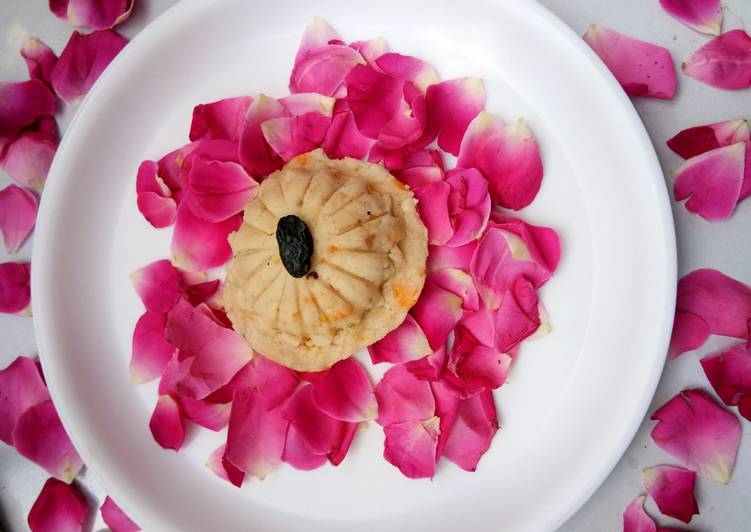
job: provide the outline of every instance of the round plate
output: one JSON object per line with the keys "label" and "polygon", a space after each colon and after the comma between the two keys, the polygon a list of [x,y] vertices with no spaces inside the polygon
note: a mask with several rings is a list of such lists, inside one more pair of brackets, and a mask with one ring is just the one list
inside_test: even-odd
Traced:
{"label": "round plate", "polygon": [[[105,489],[143,527],[150,530],[354,531],[429,530],[436,531],[505,529],[518,532],[556,528],[590,496],[618,460],[645,414],[662,368],[674,308],[676,265],[672,220],[661,170],[641,122],[617,83],[577,35],[533,1],[406,2],[399,0],[368,2],[269,0],[191,0],[182,2],[148,27],[121,53],[92,90],[63,139],[44,194],[34,248],[33,305],[43,368],[60,415],[76,446]],[[178,454],[158,448],[147,426],[156,397],[156,384],[133,386],[127,382],[131,332],[142,308],[127,278],[130,271],[168,254],[170,231],[152,229],[136,211],[135,173],[141,159],[154,159],[185,142],[194,104],[241,94],[283,95],[300,35],[312,16],[324,17],[348,40],[385,36],[393,50],[431,60],[444,79],[471,74],[486,79],[489,110],[509,122],[523,115],[540,141],[546,170],[542,190],[534,204],[519,214],[528,221],[558,229],[564,250],[560,269],[541,293],[553,328],[552,335],[525,344],[507,384],[495,393],[502,427],[474,474],[442,462],[433,481],[409,481],[382,458],[383,433],[374,422],[360,434],[343,465],[300,473],[284,464],[262,482],[254,480],[237,490],[202,466],[225,436],[204,430],[192,431],[186,448]]]}

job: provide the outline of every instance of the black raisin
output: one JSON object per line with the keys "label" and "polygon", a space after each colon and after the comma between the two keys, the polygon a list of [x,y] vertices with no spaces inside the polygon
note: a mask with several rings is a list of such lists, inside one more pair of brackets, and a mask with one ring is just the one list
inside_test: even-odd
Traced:
{"label": "black raisin", "polygon": [[303,277],[310,271],[313,252],[313,240],[308,227],[301,219],[293,215],[288,215],[279,219],[276,231],[276,237],[279,248],[279,252],[282,263],[290,275],[297,278]]}

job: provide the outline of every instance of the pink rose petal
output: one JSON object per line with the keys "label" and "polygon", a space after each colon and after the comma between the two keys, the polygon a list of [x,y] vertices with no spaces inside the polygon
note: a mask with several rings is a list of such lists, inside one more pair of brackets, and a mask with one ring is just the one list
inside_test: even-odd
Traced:
{"label": "pink rose petal", "polygon": [[672,466],[659,465],[643,470],[644,490],[653,498],[662,514],[689,523],[694,515],[700,513],[694,495],[696,472]]}
{"label": "pink rose petal", "polygon": [[150,420],[149,427],[153,436],[155,441],[164,449],[172,449],[177,451],[181,448],[184,441],[185,433],[184,425],[179,405],[175,399],[169,395],[160,395]]}
{"label": "pink rose petal", "polygon": [[377,68],[377,59],[384,54],[389,52],[389,48],[385,40],[381,37],[376,38],[364,41],[354,41],[348,45],[356,50],[357,50],[366,61],[369,66]]}
{"label": "pink rose petal", "polygon": [[669,359],[675,359],[683,353],[697,348],[704,344],[709,337],[711,333],[709,325],[700,317],[690,312],[677,310],[674,321],[671,340],[668,352]]}
{"label": "pink rose petal", "polygon": [[276,118],[265,121],[260,125],[264,138],[270,147],[286,162],[298,155],[305,153],[321,146],[331,122],[331,118],[316,112],[297,116]]}
{"label": "pink rose petal", "polygon": [[673,172],[675,179],[673,188],[676,201],[687,199],[686,209],[697,214],[708,220],[719,220],[728,218],[733,212],[739,199],[744,178],[746,151],[746,142],[741,142],[710,151],[690,159]]}
{"label": "pink rose petal", "polygon": [[230,408],[230,404],[213,403],[206,400],[195,400],[183,398],[177,398],[183,417],[190,420],[198,425],[213,431],[218,431],[227,426],[229,420]]}
{"label": "pink rose petal", "polygon": [[345,79],[354,66],[365,62],[361,55],[353,48],[340,44],[329,44],[330,40],[326,44],[321,44],[321,34],[312,38],[309,32],[302,40],[289,81],[289,89],[291,93],[301,93],[312,92],[321,94],[325,96],[343,96],[342,90]]}
{"label": "pink rose petal", "polygon": [[41,117],[53,115],[56,109],[56,102],[53,94],[44,83],[35,79],[16,83],[6,82],[0,82],[0,155],[4,145],[15,137],[22,127],[31,125]]}
{"label": "pink rose petal", "polygon": [[661,99],[672,99],[675,93],[677,84],[675,70],[671,54],[666,48],[629,37],[607,28],[593,24],[587,30],[584,39],[602,60],[620,83],[627,94],[631,96],[651,97]]}
{"label": "pink rose petal", "polygon": [[374,61],[381,71],[393,77],[413,83],[416,88],[421,92],[425,92],[429,86],[440,81],[434,67],[428,63],[416,57],[402,55],[397,53],[383,53]]}
{"label": "pink rose petal", "polygon": [[435,349],[433,353],[420,359],[403,364],[407,371],[420,380],[424,380],[434,382],[439,380],[445,373],[447,362],[447,354],[445,344],[440,347]]}
{"label": "pink rose petal", "polygon": [[687,61],[683,63],[683,71],[689,76],[715,88],[730,90],[736,90],[751,87],[751,37],[743,29],[736,29],[722,34],[703,46]]}
{"label": "pink rose petal", "polygon": [[24,315],[30,315],[30,277],[31,267],[30,263],[7,262],[0,264],[0,313],[8,313]]}
{"label": "pink rose petal", "polygon": [[378,138],[381,132],[400,110],[403,103],[402,81],[383,73],[379,72],[367,65],[355,65],[346,77],[347,89],[346,102],[355,119],[358,129],[366,136],[374,139]]}
{"label": "pink rose petal", "polygon": [[260,355],[256,354],[249,363],[244,366],[228,383],[208,396],[207,400],[218,403],[230,403],[235,392],[244,389],[252,389],[260,391],[262,399],[268,408],[275,408],[280,405],[290,397],[298,384],[298,379],[292,371]]}
{"label": "pink rose petal", "polygon": [[239,151],[240,161],[250,175],[256,178],[262,178],[282,167],[283,162],[277,153],[273,151],[266,141],[261,128],[261,124],[268,120],[287,116],[287,112],[283,105],[277,101],[261,93],[249,107],[245,116],[240,141],[240,147]]}
{"label": "pink rose petal", "polygon": [[407,421],[390,424],[384,427],[385,438],[384,457],[387,461],[398,468],[406,477],[414,479],[423,478],[431,478],[435,475],[436,463],[436,450],[440,430],[439,426],[440,422],[439,418],[435,416],[425,420],[419,420]]}
{"label": "pink rose petal", "polygon": [[315,404],[322,412],[337,420],[351,422],[359,422],[375,419],[378,415],[378,406],[372,385],[367,374],[360,364],[351,358],[347,358],[338,362],[328,370],[324,378],[312,384],[312,397]]}
{"label": "pink rose petal", "polygon": [[470,275],[463,270],[452,268],[446,268],[437,272],[431,273],[428,278],[431,283],[461,298],[462,298],[462,309],[472,311],[479,309],[479,299],[478,292]]}
{"label": "pink rose petal", "polygon": [[121,508],[107,495],[100,509],[102,519],[112,532],[137,532],[141,530],[141,528],[129,518]]}
{"label": "pink rose petal", "polygon": [[358,159],[362,159],[366,158],[375,141],[363,135],[358,128],[353,115],[349,110],[335,115],[334,116],[323,140],[322,147],[328,157],[338,159],[345,157],[350,157]]}
{"label": "pink rose petal", "polygon": [[665,11],[670,15],[693,29],[702,33],[716,35],[720,35],[723,19],[722,8],[720,0],[660,0],[660,4]]}
{"label": "pink rose petal", "polygon": [[[472,78],[466,77],[449,80],[431,85],[426,90],[426,101],[428,116],[428,128],[438,132],[438,144],[440,148],[454,155],[458,155],[461,143],[468,126],[477,115],[485,108],[486,94],[483,81],[478,78]],[[465,167],[469,165],[459,164]]]}
{"label": "pink rose petal", "polygon": [[194,215],[188,203],[181,203],[177,210],[177,214],[171,249],[173,257],[173,263],[185,269],[196,271],[206,270],[220,266],[227,262],[232,257],[232,251],[227,240],[229,233],[238,229],[242,222],[242,215],[238,214],[218,223],[207,222]]}
{"label": "pink rose petal", "polygon": [[741,432],[739,420],[720,406],[704,391],[695,389],[683,391],[655,412],[650,419],[659,421],[650,434],[657,445],[670,454],[684,466],[697,472],[701,476],[727,484],[734,466],[740,441]]}
{"label": "pink rose petal", "polygon": [[345,458],[357,433],[358,429],[366,424],[360,423],[356,423],[340,422],[339,427],[339,432],[333,442],[332,448],[327,457],[330,463],[334,466],[338,466]]}
{"label": "pink rose petal", "polygon": [[204,104],[200,104],[194,107],[189,136],[189,140],[194,141],[204,138],[215,139],[224,139],[239,142],[246,113],[253,100],[250,96],[231,97]]}
{"label": "pink rose petal", "polygon": [[29,408],[44,402],[50,399],[48,391],[35,361],[25,356],[19,356],[8,366],[0,371],[0,440],[9,445],[13,445],[12,433],[19,419]]}
{"label": "pink rose petal", "polygon": [[85,496],[76,485],[71,485],[60,481],[54,478],[49,478],[45,483],[41,491],[34,502],[28,515],[28,524],[31,532],[81,532],[84,528],[84,522],[88,513],[88,502]]}
{"label": "pink rose petal", "polygon": [[327,45],[332,41],[337,41],[341,40],[339,35],[326,21],[318,17],[314,17],[305,29],[295,57],[295,62],[301,61],[309,52]]}
{"label": "pink rose petal", "polygon": [[[286,436],[284,451],[281,459],[296,469],[303,471],[308,471],[316,469],[325,465],[327,461],[327,457],[326,453],[318,453],[314,451],[306,441],[306,434],[299,429],[294,424],[290,424]],[[324,416],[330,420],[329,416]]]}
{"label": "pink rose petal", "polygon": [[241,212],[245,206],[256,194],[258,185],[246,172],[240,164],[229,162],[213,161],[201,156],[193,158],[186,176],[186,200],[195,215],[208,222],[221,222]]}
{"label": "pink rose petal", "polygon": [[421,219],[427,228],[429,244],[437,246],[443,246],[453,237],[454,231],[449,214],[449,208],[448,204],[451,191],[450,185],[444,181],[439,181],[417,189],[416,194],[418,201],[417,205],[419,214]]}
{"label": "pink rose petal", "polygon": [[657,528],[654,522],[644,510],[644,503],[646,496],[640,495],[629,504],[623,514],[623,532],[657,532]]}
{"label": "pink rose petal", "polygon": [[51,87],[51,73],[58,59],[54,52],[44,43],[35,37],[30,36],[25,40],[20,52],[26,63],[30,78],[39,80],[43,82],[49,87]]}
{"label": "pink rose petal", "polygon": [[471,397],[487,389],[494,389],[504,385],[512,359],[508,354],[498,351],[494,347],[481,344],[465,327],[457,327],[455,339],[450,351],[447,366],[453,376],[446,374],[445,378],[446,382],[454,391],[458,395],[463,398]]}
{"label": "pink rose petal", "polygon": [[333,115],[334,107],[337,101],[335,98],[316,93],[296,93],[279,99],[278,101],[286,110],[291,116],[300,116],[311,113],[316,113],[331,118]]}
{"label": "pink rose petal", "polygon": [[[724,352],[702,359],[701,364],[710,383],[723,402],[730,406],[738,406],[751,400],[751,353],[748,349],[748,344],[735,346]],[[741,408],[741,414],[751,421],[751,411]]]}
{"label": "pink rose petal", "polygon": [[748,121],[744,119],[732,120],[689,128],[680,132],[667,141],[668,146],[676,153],[686,160],[706,152],[722,147],[751,140]]}
{"label": "pink rose petal", "polygon": [[462,141],[457,165],[467,168],[477,168],[488,181],[490,194],[493,203],[511,209],[518,210],[532,203],[540,188],[543,175],[543,168],[539,148],[535,139],[523,119],[519,119],[515,124],[505,125],[492,115],[484,111],[479,113],[469,125]]}
{"label": "pink rose petal", "polygon": [[387,371],[382,379],[376,386],[375,393],[378,403],[378,414],[377,423],[384,427],[393,424],[408,421],[430,419],[435,413],[435,403],[429,383],[418,379],[403,365],[396,365]]}
{"label": "pink rose petal", "polygon": [[102,30],[109,29],[128,19],[134,4],[134,0],[49,0],[49,7],[54,14],[74,27],[81,28],[88,28],[94,30]]}
{"label": "pink rose petal", "polygon": [[483,454],[489,449],[492,439],[499,427],[495,405],[491,390],[485,390],[477,395],[463,400],[459,403],[457,414],[443,450],[443,456],[466,471],[475,471],[478,463]]}
{"label": "pink rose petal", "polygon": [[470,271],[470,265],[478,244],[477,242],[470,242],[462,246],[457,247],[437,246],[429,246],[429,252],[427,268],[429,273],[431,273],[445,269],[452,268],[466,271]]}
{"label": "pink rose petal", "polygon": [[138,320],[135,327],[132,340],[132,355],[130,363],[130,376],[131,382],[138,384],[147,382],[161,376],[168,363],[175,352],[175,348],[165,340],[166,315],[155,313],[147,310]]}
{"label": "pink rose petal", "polygon": [[541,324],[539,309],[539,299],[535,287],[526,279],[520,276],[503,296],[499,307],[495,312],[494,319],[495,341],[495,347],[502,352],[508,352],[519,343],[536,332]]}
{"label": "pink rose petal", "polygon": [[397,364],[419,359],[431,353],[432,350],[423,331],[411,315],[407,315],[404,322],[397,328],[367,348],[373,363],[389,362]]}
{"label": "pink rose petal", "polygon": [[427,281],[417,302],[410,311],[413,316],[424,332],[432,349],[438,349],[446,340],[448,335],[459,321],[463,313],[463,299],[431,282]]}
{"label": "pink rose petal", "polygon": [[38,203],[36,196],[16,185],[10,185],[0,191],[0,228],[7,252],[12,255],[19,249],[30,233],[35,225]]}
{"label": "pink rose petal", "polygon": [[101,74],[128,41],[117,33],[111,30],[105,30],[83,35],[76,31],[72,35],[62,52],[58,61],[51,73],[51,82],[56,93],[67,103],[73,103],[86,94]]}
{"label": "pink rose petal", "polygon": [[41,192],[47,179],[47,175],[58,146],[57,139],[49,133],[41,131],[30,131],[24,133],[6,147],[4,155],[0,159],[0,167],[14,180],[19,184]]}
{"label": "pink rose petal", "polygon": [[221,478],[229,482],[237,487],[241,487],[244,479],[244,473],[231,464],[226,458],[226,445],[224,444],[214,451],[210,455],[206,465],[212,472]]}
{"label": "pink rose petal", "polygon": [[158,166],[155,162],[147,160],[141,163],[138,170],[136,182],[137,200],[137,206],[140,212],[150,224],[156,228],[168,227],[175,221],[177,205],[170,189],[158,175]]}
{"label": "pink rose petal", "polygon": [[135,289],[147,310],[155,313],[162,314],[168,312],[178,300],[181,294],[183,279],[180,271],[167,260],[158,260],[134,272],[130,276]]}

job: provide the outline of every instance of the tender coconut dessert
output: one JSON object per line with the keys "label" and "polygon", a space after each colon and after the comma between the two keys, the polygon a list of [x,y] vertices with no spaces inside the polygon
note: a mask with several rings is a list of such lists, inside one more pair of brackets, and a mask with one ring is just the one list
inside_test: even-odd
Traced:
{"label": "tender coconut dessert", "polygon": [[427,232],[418,215],[412,192],[381,166],[353,159],[329,160],[320,149],[292,159],[284,168],[272,174],[261,183],[257,196],[246,206],[243,226],[229,237],[234,256],[228,267],[224,295],[225,309],[235,328],[256,351],[289,368],[302,371],[323,370],[380,339],[403,322],[408,311],[416,302],[424,284],[427,253]]}

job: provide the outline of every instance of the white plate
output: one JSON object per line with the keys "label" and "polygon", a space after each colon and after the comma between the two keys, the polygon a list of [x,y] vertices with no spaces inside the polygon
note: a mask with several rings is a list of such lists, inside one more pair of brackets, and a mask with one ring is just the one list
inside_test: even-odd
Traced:
{"label": "white plate", "polygon": [[[148,27],[124,50],[92,90],[63,140],[45,191],[35,239],[33,281],[33,307],[43,366],[55,402],[76,446],[105,489],[143,526],[150,530],[354,531],[429,530],[549,530],[558,526],[590,496],[621,456],[643,417],[661,372],[672,318],[676,277],[674,232],[664,182],[652,146],[630,102],[593,53],[565,25],[532,1],[407,2],[396,0],[368,2],[269,0],[190,0],[181,3]],[[141,307],[128,281],[129,271],[168,254],[169,230],[155,231],[137,214],[134,187],[136,166],[143,158],[155,158],[185,142],[193,105],[217,98],[261,92],[283,95],[302,28],[315,14],[326,18],[349,40],[384,35],[393,49],[433,61],[444,79],[474,74],[487,80],[488,108],[508,121],[525,116],[542,146],[546,173],[540,197],[521,214],[529,221],[554,227],[561,233],[564,252],[560,270],[542,292],[555,332],[541,340],[526,344],[508,383],[496,395],[502,427],[475,474],[442,463],[434,481],[411,481],[382,459],[383,435],[376,424],[360,435],[343,465],[305,473],[283,466],[262,482],[252,481],[239,491],[202,467],[208,454],[224,436],[197,429],[182,453],[160,450],[147,429],[156,386],[131,387],[127,379],[131,332]]]}

